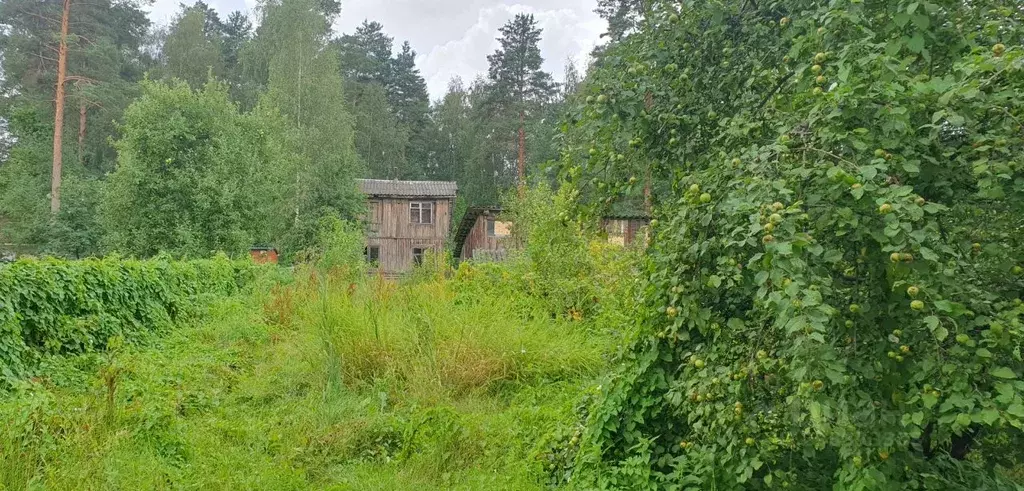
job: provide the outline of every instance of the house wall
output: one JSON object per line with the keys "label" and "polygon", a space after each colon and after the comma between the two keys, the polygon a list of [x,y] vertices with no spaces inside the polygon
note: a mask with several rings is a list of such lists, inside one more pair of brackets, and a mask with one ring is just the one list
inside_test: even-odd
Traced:
{"label": "house wall", "polygon": [[[440,251],[444,249],[451,223],[451,215],[452,201],[447,198],[390,198],[370,197],[369,202],[369,215],[370,231],[366,245],[380,247],[379,264],[380,271],[387,274],[397,274],[410,271],[413,267],[413,248],[420,248]],[[413,224],[410,217],[410,202],[434,202],[434,219],[432,224]]]}
{"label": "house wall", "polygon": [[[625,246],[643,242],[646,237],[645,228],[649,225],[649,220],[645,219],[603,219],[602,224],[606,232],[608,232],[610,242]],[[616,235],[619,230],[623,232],[621,236]]]}
{"label": "house wall", "polygon": [[[476,219],[474,225],[467,236],[460,252],[460,259],[474,259],[476,251],[481,251],[502,252],[506,250],[506,242],[509,237],[490,237],[487,233],[487,220],[497,218],[492,214],[480,214]],[[500,229],[500,226],[495,228]]]}

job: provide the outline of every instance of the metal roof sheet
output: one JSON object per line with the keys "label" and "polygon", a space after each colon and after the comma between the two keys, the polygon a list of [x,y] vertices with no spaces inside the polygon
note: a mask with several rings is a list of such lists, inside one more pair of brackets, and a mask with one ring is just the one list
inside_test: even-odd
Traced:
{"label": "metal roof sheet", "polygon": [[374,196],[417,197],[455,197],[457,190],[457,183],[446,181],[410,181],[366,179],[357,179],[360,191],[367,195]]}

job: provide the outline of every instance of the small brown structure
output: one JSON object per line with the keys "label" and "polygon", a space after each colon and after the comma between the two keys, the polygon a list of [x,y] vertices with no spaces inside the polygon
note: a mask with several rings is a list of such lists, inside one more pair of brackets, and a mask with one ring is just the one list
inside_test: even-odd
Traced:
{"label": "small brown structure", "polygon": [[250,255],[253,261],[258,264],[278,264],[278,252],[275,248],[266,246],[255,246],[250,249]]}
{"label": "small brown structure", "polygon": [[631,246],[637,243],[645,243],[650,220],[648,216],[640,214],[622,214],[618,215],[610,215],[602,218],[602,226],[608,237],[609,242],[615,244],[625,246]]}
{"label": "small brown structure", "polygon": [[[501,219],[502,209],[497,206],[470,208],[463,217],[455,233],[454,242],[454,251],[459,260],[494,261],[503,260],[514,246],[511,242],[510,233],[512,223]],[[601,220],[601,225],[610,243],[625,246],[641,245],[646,243],[650,218],[644,214],[619,213],[605,216]]]}
{"label": "small brown structure", "polygon": [[366,251],[367,260],[377,265],[378,271],[387,275],[395,275],[411,271],[416,264],[420,264],[428,251],[443,251],[451,225],[451,214],[457,190],[457,183],[442,181],[410,181],[359,179],[357,183],[361,192],[367,196],[369,210],[366,219],[369,226]]}
{"label": "small brown structure", "polygon": [[488,261],[499,261],[505,258],[509,246],[508,242],[511,234],[511,222],[500,220],[501,207],[474,207],[469,209],[463,217],[455,234],[454,247],[455,252],[460,260],[470,259]]}

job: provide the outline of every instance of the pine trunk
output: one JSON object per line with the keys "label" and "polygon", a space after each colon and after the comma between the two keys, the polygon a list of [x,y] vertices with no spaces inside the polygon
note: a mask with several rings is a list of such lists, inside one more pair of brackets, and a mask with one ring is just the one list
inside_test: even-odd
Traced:
{"label": "pine trunk", "polygon": [[86,134],[87,120],[87,107],[85,101],[80,101],[79,112],[78,142],[77,151],[79,165],[83,164],[84,160],[84,143]]}
{"label": "pine trunk", "polygon": [[51,212],[55,214],[59,212],[61,203],[60,198],[62,171],[62,139],[65,97],[65,87],[67,56],[67,39],[69,27],[71,0],[63,0],[63,10],[61,24],[61,31],[59,43],[56,92],[55,101],[55,119],[53,143],[53,156],[51,186]]}
{"label": "pine trunk", "polygon": [[524,195],[526,184],[525,153],[525,112],[521,109],[519,115],[520,122],[518,132],[518,182],[519,192],[521,196]]}

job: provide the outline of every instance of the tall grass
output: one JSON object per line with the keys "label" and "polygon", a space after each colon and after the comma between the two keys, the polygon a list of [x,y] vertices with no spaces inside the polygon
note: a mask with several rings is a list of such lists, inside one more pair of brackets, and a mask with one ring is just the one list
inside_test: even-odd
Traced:
{"label": "tall grass", "polygon": [[550,316],[523,316],[522,301],[480,294],[463,280],[438,277],[398,283],[371,277],[353,282],[347,272],[299,271],[293,283],[215,302],[204,322],[178,329],[146,346],[54,360],[46,378],[26,382],[0,402],[0,489],[154,489],[177,488],[222,489],[539,489],[545,473],[534,459],[538,439],[572,420],[575,402],[587,381],[602,368],[609,339],[596,335],[589,324]]}
{"label": "tall grass", "polygon": [[495,296],[469,299],[458,293],[450,281],[432,281],[403,287],[379,278],[357,285],[327,277],[316,278],[315,300],[300,307],[296,313],[304,324],[316,326],[324,344],[324,365],[327,378],[356,389],[379,384],[386,384],[414,399],[427,402],[470,394],[491,393],[504,388],[593,374],[602,365],[601,354],[605,341],[570,323],[538,317],[524,318],[517,315],[519,301]]}
{"label": "tall grass", "polygon": [[[626,298],[611,277],[596,276],[585,297],[587,308],[556,300],[560,286],[538,285],[528,260],[485,266],[462,265],[455,274],[441,260],[399,282],[366,275],[353,251],[361,242],[345,236],[326,241],[316,264],[255,284],[251,291],[214,302],[201,322],[177,328],[142,345],[127,345],[103,352],[47,359],[44,377],[25,381],[0,398],[0,490],[15,489],[459,489],[543,489],[555,467],[552,445],[562,446],[578,423],[580,402],[618,340],[611,327],[618,327]],[[333,232],[352,235],[351,227],[335,226]]]}

